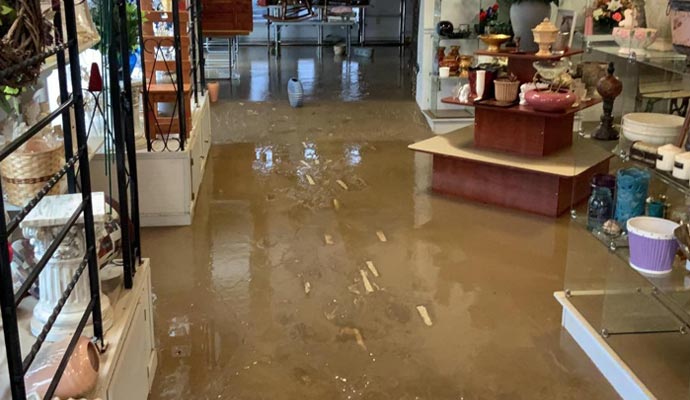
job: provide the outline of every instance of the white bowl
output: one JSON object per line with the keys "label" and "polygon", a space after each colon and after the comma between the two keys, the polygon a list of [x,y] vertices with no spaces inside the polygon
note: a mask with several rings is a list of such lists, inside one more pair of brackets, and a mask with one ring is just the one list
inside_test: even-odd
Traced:
{"label": "white bowl", "polygon": [[684,118],[679,116],[659,113],[630,113],[623,116],[622,122],[623,134],[628,140],[635,141],[643,141],[650,144],[658,145],[662,145],[676,142],[681,132],[684,121]]}
{"label": "white bowl", "polygon": [[620,47],[619,54],[624,55],[628,55],[631,53],[635,53],[637,57],[644,57],[647,55],[645,49],[655,41],[657,37],[657,30],[648,28],[630,28],[614,27],[612,34],[613,38]]}

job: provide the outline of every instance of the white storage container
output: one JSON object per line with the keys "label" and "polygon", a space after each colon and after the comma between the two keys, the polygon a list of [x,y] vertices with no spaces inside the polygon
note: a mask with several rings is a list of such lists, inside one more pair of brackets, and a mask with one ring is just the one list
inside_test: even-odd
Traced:
{"label": "white storage container", "polygon": [[632,141],[643,141],[647,143],[660,145],[672,143],[676,142],[681,132],[684,120],[684,118],[679,116],[659,113],[630,113],[623,116],[622,123],[622,129],[624,137]]}

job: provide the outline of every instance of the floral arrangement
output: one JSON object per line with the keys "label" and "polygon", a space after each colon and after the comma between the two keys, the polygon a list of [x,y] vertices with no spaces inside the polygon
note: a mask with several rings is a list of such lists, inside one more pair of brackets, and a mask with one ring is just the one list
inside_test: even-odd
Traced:
{"label": "floral arrangement", "polygon": [[478,19],[479,23],[475,25],[475,29],[478,34],[484,34],[486,27],[491,25],[496,22],[498,15],[499,6],[497,2],[492,6],[488,7],[485,9],[481,9],[478,15]]}
{"label": "floral arrangement", "polygon": [[624,10],[631,8],[631,4],[629,0],[595,0],[594,9],[592,15],[596,26],[603,30],[610,32],[614,27],[618,26],[618,23],[624,19]]}
{"label": "floral arrangement", "polygon": [[479,19],[480,24],[488,25],[488,23],[497,19],[499,7],[498,3],[495,3],[493,6],[489,7],[485,10],[480,8]]}

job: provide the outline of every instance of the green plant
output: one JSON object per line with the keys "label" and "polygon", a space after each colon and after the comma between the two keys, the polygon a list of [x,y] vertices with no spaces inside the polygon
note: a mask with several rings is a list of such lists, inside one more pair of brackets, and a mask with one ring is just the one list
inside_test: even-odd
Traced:
{"label": "green plant", "polygon": [[[90,2],[91,6],[90,10],[95,24],[102,39],[110,36],[115,26],[119,25],[119,13],[116,4],[113,4],[112,12],[103,14],[106,9],[103,4],[106,0],[94,0]],[[138,46],[139,32],[138,9],[135,3],[128,1],[126,4],[127,26],[128,43],[130,50],[135,50]],[[104,39],[99,46],[102,51],[105,47]],[[147,20],[142,14],[142,23]]]}
{"label": "green plant", "polygon": [[14,4],[6,0],[0,0],[0,37],[3,37],[5,35],[16,18],[16,9],[14,8]]}

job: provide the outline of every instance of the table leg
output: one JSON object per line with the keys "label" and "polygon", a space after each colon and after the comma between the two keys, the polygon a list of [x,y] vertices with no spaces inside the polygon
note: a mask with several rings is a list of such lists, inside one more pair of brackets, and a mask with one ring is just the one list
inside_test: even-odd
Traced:
{"label": "table leg", "polygon": [[230,74],[231,80],[240,80],[239,63],[239,38],[236,36],[232,36],[231,39],[231,57],[230,55],[231,65]]}
{"label": "table leg", "polygon": [[348,59],[350,59],[351,55],[351,30],[352,26],[351,25],[347,25],[346,30],[346,50]]}
{"label": "table leg", "polygon": [[271,32],[270,34],[271,28],[271,23],[268,19],[267,22],[267,50],[270,56],[271,46]]}

